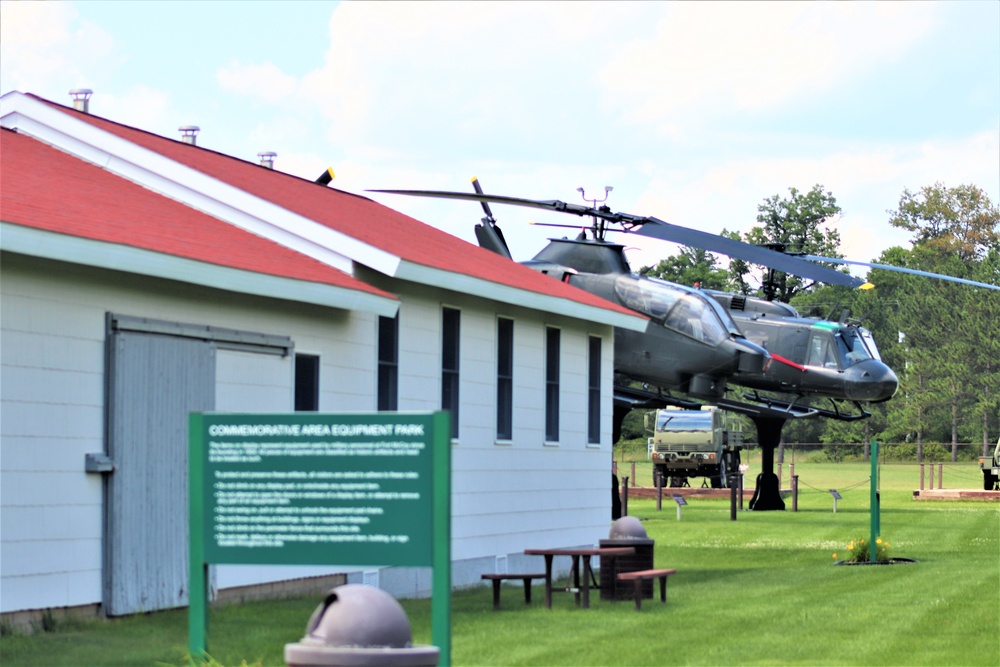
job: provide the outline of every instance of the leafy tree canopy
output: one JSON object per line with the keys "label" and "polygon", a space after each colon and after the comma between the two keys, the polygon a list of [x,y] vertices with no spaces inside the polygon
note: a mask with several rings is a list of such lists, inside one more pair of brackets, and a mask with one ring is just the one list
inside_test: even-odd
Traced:
{"label": "leafy tree canopy", "polygon": [[926,186],[915,194],[907,189],[901,195],[898,210],[889,212],[891,226],[913,232],[911,243],[936,252],[940,255],[955,254],[964,262],[970,263],[975,260],[982,260],[989,249],[1000,249],[1000,209],[993,203],[982,189],[972,185],[960,185],[949,189],[939,182],[932,186]]}
{"label": "leafy tree canopy", "polygon": [[[760,224],[749,231],[744,237],[745,242],[762,245],[772,244],[788,250],[807,254],[839,258],[840,235],[838,230],[828,227],[830,223],[834,222],[841,211],[833,194],[817,183],[809,192],[803,193],[793,187],[789,188],[789,197],[772,196],[758,206],[757,220]],[[749,277],[756,277],[755,282],[764,285],[767,281],[768,268],[736,260],[730,264],[731,281],[745,294],[751,291]],[[773,298],[788,303],[792,297],[813,287],[813,283],[795,276],[776,273]],[[758,295],[768,296],[762,288]]]}
{"label": "leafy tree canopy", "polygon": [[725,269],[718,267],[716,256],[703,249],[688,247],[681,247],[681,254],[668,257],[652,267],[644,267],[641,271],[644,275],[690,286],[698,285],[706,289],[725,290],[728,286],[728,275]]}

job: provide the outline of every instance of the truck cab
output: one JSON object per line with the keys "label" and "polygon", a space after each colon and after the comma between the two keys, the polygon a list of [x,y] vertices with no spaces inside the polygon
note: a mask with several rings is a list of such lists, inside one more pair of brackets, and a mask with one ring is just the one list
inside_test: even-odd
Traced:
{"label": "truck cab", "polygon": [[731,474],[737,473],[740,460],[739,452],[742,448],[742,433],[739,429],[739,423],[724,411],[712,406],[704,406],[700,411],[670,407],[645,414],[645,428],[653,433],[650,439],[650,457],[653,463],[653,482],[674,487],[689,486],[689,479],[693,477],[706,477],[712,488],[727,488],[732,482]]}

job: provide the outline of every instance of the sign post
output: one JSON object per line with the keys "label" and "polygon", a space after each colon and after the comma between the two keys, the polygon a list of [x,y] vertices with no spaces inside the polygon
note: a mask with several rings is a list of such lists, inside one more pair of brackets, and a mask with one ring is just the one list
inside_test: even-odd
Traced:
{"label": "sign post", "polygon": [[286,413],[272,414],[192,413],[189,420],[190,566],[189,648],[192,657],[204,657],[207,646],[208,564],[252,564],[424,566],[432,568],[432,640],[439,649],[441,665],[450,665],[450,430],[447,412],[428,413]]}
{"label": "sign post", "polygon": [[681,507],[687,505],[686,499],[682,495],[678,494],[673,494],[672,497],[675,502],[677,506],[677,520],[680,521],[681,519]]}
{"label": "sign post", "polygon": [[839,499],[842,499],[842,497],[836,489],[829,489],[829,493],[833,496],[833,513],[837,513],[837,503]]}

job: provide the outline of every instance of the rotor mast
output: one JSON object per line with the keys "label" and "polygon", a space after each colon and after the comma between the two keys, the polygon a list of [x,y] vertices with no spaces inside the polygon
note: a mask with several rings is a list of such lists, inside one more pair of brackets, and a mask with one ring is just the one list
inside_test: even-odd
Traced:
{"label": "rotor mast", "polygon": [[605,205],[597,208],[597,204],[602,204],[607,201],[610,192],[614,190],[613,186],[604,186],[604,199],[588,199],[583,186],[576,189],[580,193],[583,200],[591,204],[591,208],[595,213],[591,215],[592,219],[592,225],[591,229],[595,240],[601,241],[605,241],[606,225],[606,220],[602,217],[598,217],[595,212],[611,213],[610,208]]}

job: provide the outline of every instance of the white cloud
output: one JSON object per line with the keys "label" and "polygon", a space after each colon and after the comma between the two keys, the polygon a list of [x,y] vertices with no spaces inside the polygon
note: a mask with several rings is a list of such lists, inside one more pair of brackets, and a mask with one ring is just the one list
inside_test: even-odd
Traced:
{"label": "white cloud", "polygon": [[931,25],[936,8],[931,3],[796,3],[714,2],[706,3],[674,3],[664,6],[653,37],[633,40],[611,50],[611,60],[601,71],[601,81],[607,92],[604,99],[633,123],[658,122],[666,136],[678,134],[679,115],[702,114],[714,115],[713,108],[726,112],[772,108],[802,96],[829,94],[850,77],[894,59],[920,41]]}
{"label": "white cloud", "polygon": [[94,72],[105,72],[119,64],[112,56],[114,41],[112,36],[96,24],[80,19],[78,12],[71,4],[63,2],[14,2],[8,0],[0,3],[0,76],[4,91],[15,90],[31,92],[69,103],[68,91],[76,87],[96,87]]}
{"label": "white cloud", "polygon": [[137,85],[129,88],[120,93],[111,92],[100,94],[96,93],[91,106],[91,111],[103,117],[165,136],[180,139],[178,128],[182,125],[197,124],[193,119],[184,119],[179,116],[172,102],[172,97],[168,92],[141,85]]}
{"label": "white cloud", "polygon": [[608,32],[643,5],[591,3],[342,3],[331,15],[331,45],[323,66],[303,79],[304,94],[329,117],[330,139],[337,142],[394,144],[400,151],[415,143],[422,148],[435,141],[442,146],[457,142],[474,142],[480,152],[486,152],[508,137],[522,139],[556,123],[570,123],[581,107],[591,106],[592,80],[604,57]]}
{"label": "white cloud", "polygon": [[253,65],[244,64],[234,60],[229,65],[216,73],[216,80],[222,88],[237,93],[263,99],[266,103],[277,104],[288,101],[295,92],[298,84],[296,78],[284,73],[275,65],[269,62]]}

